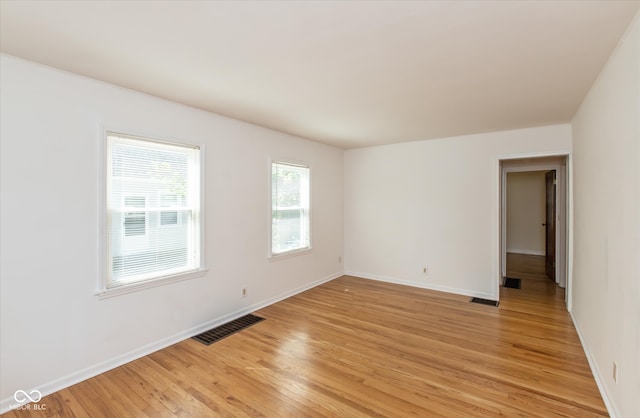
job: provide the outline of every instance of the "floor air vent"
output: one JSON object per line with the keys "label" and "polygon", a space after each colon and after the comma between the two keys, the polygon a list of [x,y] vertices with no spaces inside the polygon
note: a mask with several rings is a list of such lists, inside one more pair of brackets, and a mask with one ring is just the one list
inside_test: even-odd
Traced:
{"label": "floor air vent", "polygon": [[197,335],[192,338],[206,345],[210,345],[215,342],[220,340],[265,319],[251,314],[249,314]]}
{"label": "floor air vent", "polygon": [[499,302],[497,301],[491,300],[475,297],[474,296],[471,300],[472,303],[484,304],[485,305],[493,306],[497,307],[499,304]]}
{"label": "floor air vent", "polygon": [[508,288],[521,289],[521,279],[517,278],[506,278],[503,287]]}

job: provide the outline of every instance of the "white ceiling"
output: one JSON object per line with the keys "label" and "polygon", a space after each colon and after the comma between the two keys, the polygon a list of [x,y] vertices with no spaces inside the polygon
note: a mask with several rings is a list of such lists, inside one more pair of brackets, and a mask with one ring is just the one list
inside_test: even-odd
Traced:
{"label": "white ceiling", "polygon": [[639,7],[639,1],[252,1],[234,2],[210,1],[1,1],[0,6],[0,48],[2,52],[288,133],[347,148],[569,122]]}

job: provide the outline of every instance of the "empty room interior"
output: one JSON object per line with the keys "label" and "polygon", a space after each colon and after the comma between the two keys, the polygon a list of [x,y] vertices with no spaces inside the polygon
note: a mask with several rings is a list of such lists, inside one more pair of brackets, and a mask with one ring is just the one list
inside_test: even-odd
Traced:
{"label": "empty room interior", "polygon": [[0,1],[0,414],[9,417],[228,417],[583,416],[640,417],[640,1],[86,1]]}

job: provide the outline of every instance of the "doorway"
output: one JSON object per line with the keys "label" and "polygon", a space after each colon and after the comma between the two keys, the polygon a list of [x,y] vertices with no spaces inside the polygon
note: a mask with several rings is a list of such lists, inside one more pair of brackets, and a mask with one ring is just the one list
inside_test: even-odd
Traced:
{"label": "doorway", "polygon": [[[568,307],[569,296],[568,269],[567,257],[568,251],[567,212],[568,168],[566,155],[531,158],[521,158],[500,160],[500,267],[499,287],[503,285],[505,279],[514,267],[526,276],[547,277],[561,288],[566,288],[565,301]],[[508,203],[512,206],[510,211],[507,210]]]}

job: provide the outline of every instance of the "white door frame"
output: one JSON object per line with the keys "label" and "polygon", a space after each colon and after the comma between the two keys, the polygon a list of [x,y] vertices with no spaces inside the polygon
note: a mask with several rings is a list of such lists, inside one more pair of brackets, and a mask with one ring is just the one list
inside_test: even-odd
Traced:
{"label": "white door frame", "polygon": [[571,156],[569,152],[555,152],[551,153],[516,155],[505,156],[498,159],[499,220],[498,218],[499,256],[498,268],[499,276],[497,282],[498,288],[496,292],[499,298],[499,289],[506,275],[506,198],[507,172],[518,172],[552,170],[556,170],[557,176],[556,201],[556,282],[559,286],[566,288],[565,299],[567,310],[571,310],[571,264],[572,255],[571,224],[572,218],[570,208],[571,197],[569,192],[572,178],[571,163]]}

